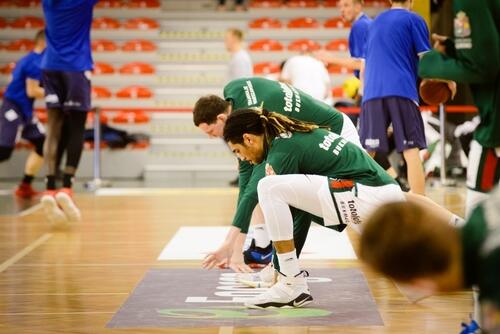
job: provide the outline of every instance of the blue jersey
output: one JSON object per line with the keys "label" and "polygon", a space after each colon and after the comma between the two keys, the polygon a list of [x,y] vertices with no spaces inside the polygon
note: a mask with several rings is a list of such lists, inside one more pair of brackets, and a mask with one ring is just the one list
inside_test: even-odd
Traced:
{"label": "blue jersey", "polygon": [[41,70],[40,66],[43,55],[43,53],[36,53],[32,51],[18,61],[12,74],[12,80],[8,86],[4,94],[4,97],[13,102],[20,108],[26,120],[32,118],[33,105],[34,99],[28,97],[26,90],[26,79],[41,80]]}
{"label": "blue jersey", "polygon": [[47,46],[45,55],[42,61],[42,69],[65,71],[80,71],[91,70],[93,65],[90,42],[90,34],[93,12],[93,7],[98,0],[43,0],[42,3],[46,24],[46,36]]}
{"label": "blue jersey", "polygon": [[[362,13],[360,17],[355,20],[352,26],[349,36],[349,46],[350,56],[353,58],[362,58],[364,53],[367,38],[368,30],[372,21],[366,14]],[[357,78],[359,78],[359,70],[355,70],[354,73]]]}
{"label": "blue jersey", "polygon": [[375,18],[370,26],[365,52],[365,69],[363,102],[371,99],[395,96],[406,98],[418,102],[417,81],[419,54],[430,50],[429,33],[426,23],[422,17],[408,10],[396,8],[388,10],[380,14]]}

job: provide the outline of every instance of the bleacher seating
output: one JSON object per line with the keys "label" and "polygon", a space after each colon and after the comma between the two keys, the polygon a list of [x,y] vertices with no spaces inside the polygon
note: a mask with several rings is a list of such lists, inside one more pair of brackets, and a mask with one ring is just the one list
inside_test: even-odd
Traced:
{"label": "bleacher seating", "polygon": [[323,26],[326,28],[349,28],[351,24],[345,21],[340,17],[332,17],[324,22]]}
{"label": "bleacher seating", "polygon": [[292,41],[288,46],[288,50],[290,51],[303,52],[312,52],[321,49],[321,45],[317,42],[309,39],[300,39],[298,40]]}
{"label": "bleacher seating", "polygon": [[149,18],[134,18],[127,20],[122,26],[126,29],[135,29],[142,30],[157,29],[159,28],[159,24],[156,20]]}
{"label": "bleacher seating", "polygon": [[97,75],[106,74],[114,74],[115,72],[115,70],[113,66],[107,63],[101,62],[95,62],[94,65],[94,69],[93,73]]}
{"label": "bleacher seating", "polygon": [[121,22],[113,18],[107,17],[100,17],[98,18],[94,18],[93,22],[92,23],[92,29],[119,29],[121,26]]}
{"label": "bleacher seating", "polygon": [[16,63],[15,62],[11,62],[5,65],[0,68],[0,73],[8,75],[11,74],[15,67]]}
{"label": "bleacher seating", "polygon": [[108,88],[94,85],[92,85],[92,89],[91,93],[92,95],[92,99],[105,99],[113,97],[111,92]]}
{"label": "bleacher seating", "polygon": [[122,74],[154,74],[155,72],[155,68],[151,65],[146,63],[138,62],[132,62],[122,66],[118,71]]}
{"label": "bleacher seating", "polygon": [[136,39],[138,40],[132,40],[128,41],[121,47],[122,51],[129,52],[152,52],[157,50],[157,48],[156,44],[150,41],[146,40],[142,40]]}
{"label": "bleacher seating", "polygon": [[287,25],[288,28],[295,29],[299,28],[302,29],[306,28],[310,29],[314,28],[318,28],[319,26],[318,20],[315,19],[310,17],[299,17],[289,21]]}
{"label": "bleacher seating", "polygon": [[147,87],[142,86],[138,85],[133,85],[120,89],[116,94],[117,98],[136,99],[140,99],[149,98],[153,96],[153,94],[151,90]]}
{"label": "bleacher seating", "polygon": [[102,52],[112,52],[118,50],[118,48],[115,42],[110,40],[104,39],[99,39],[95,40],[91,40],[91,46],[93,51]]}
{"label": "bleacher seating", "polygon": [[347,51],[348,49],[348,43],[347,39],[337,39],[329,42],[325,45],[325,49],[329,51]]}
{"label": "bleacher seating", "polygon": [[318,1],[314,0],[290,0],[286,2],[286,6],[292,8],[317,8],[320,6],[319,5]]}
{"label": "bleacher seating", "polygon": [[284,49],[283,44],[278,41],[270,39],[264,39],[260,40],[257,40],[250,44],[249,49],[252,51],[281,51]]}
{"label": "bleacher seating", "polygon": [[282,28],[282,24],[280,20],[267,17],[263,17],[263,18],[256,19],[250,22],[249,24],[249,28],[256,29],[273,29]]}
{"label": "bleacher seating", "polygon": [[33,40],[31,39],[19,39],[17,40],[13,40],[7,43],[5,47],[6,50],[11,51],[27,51],[32,50],[35,44]]}

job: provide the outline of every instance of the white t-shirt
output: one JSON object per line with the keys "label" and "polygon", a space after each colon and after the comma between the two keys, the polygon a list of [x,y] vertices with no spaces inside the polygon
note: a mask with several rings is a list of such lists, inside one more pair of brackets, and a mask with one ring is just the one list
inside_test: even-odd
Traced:
{"label": "white t-shirt", "polygon": [[322,101],[326,101],[329,95],[329,90],[331,85],[329,73],[323,63],[313,57],[305,55],[298,55],[292,57],[286,61],[281,73],[281,78],[290,82],[295,87],[317,99]]}
{"label": "white t-shirt", "polygon": [[229,63],[228,76],[228,81],[229,81],[241,78],[252,77],[253,75],[253,65],[250,56],[246,50],[243,49],[233,54]]}

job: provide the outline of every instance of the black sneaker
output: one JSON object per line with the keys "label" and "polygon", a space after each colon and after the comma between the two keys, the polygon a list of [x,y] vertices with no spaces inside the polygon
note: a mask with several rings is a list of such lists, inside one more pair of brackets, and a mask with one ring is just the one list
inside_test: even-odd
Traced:
{"label": "black sneaker", "polygon": [[270,241],[269,245],[264,248],[258,247],[255,244],[255,239],[252,239],[251,245],[248,249],[243,252],[245,264],[261,264],[266,265],[271,262],[272,258],[272,244]]}

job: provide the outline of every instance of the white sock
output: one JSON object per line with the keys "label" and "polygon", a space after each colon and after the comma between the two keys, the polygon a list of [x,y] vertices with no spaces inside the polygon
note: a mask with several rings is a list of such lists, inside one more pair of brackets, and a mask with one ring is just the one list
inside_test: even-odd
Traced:
{"label": "white sock", "polygon": [[296,251],[295,248],[292,252],[277,254],[278,259],[281,273],[288,277],[293,277],[299,274],[300,273],[300,269],[298,260],[296,255]]}
{"label": "white sock", "polygon": [[465,224],[465,220],[462,218],[454,214],[452,214],[452,216],[450,219],[449,223],[450,225],[458,228],[464,226]]}
{"label": "white sock", "polygon": [[258,224],[254,225],[254,234],[255,244],[256,246],[261,248],[265,248],[269,245],[270,241],[265,224]]}

